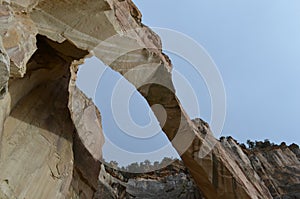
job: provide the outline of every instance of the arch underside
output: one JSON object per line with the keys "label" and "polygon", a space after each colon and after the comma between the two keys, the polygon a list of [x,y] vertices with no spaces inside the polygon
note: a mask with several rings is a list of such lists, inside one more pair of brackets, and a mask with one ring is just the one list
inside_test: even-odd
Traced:
{"label": "arch underside", "polygon": [[[167,56],[162,53],[162,47],[160,39],[153,31],[141,23],[141,15],[131,1],[99,0],[86,1],[76,0],[63,1],[59,0],[32,0],[24,1],[12,0],[8,3],[2,3],[0,15],[8,21],[6,25],[0,27],[1,38],[3,45],[0,44],[2,56],[0,64],[0,88],[6,88],[8,82],[8,90],[4,89],[0,103],[0,112],[1,116],[0,125],[4,127],[0,132],[2,140],[0,171],[0,186],[14,193],[16,197],[21,196],[28,198],[43,198],[43,193],[57,197],[57,193],[49,190],[34,196],[29,193],[35,193],[34,187],[27,184],[25,179],[58,187],[60,196],[71,197],[69,194],[84,194],[87,199],[96,192],[100,169],[101,149],[104,142],[101,124],[101,114],[90,100],[75,86],[77,69],[83,62],[84,58],[92,55],[96,56],[113,69],[126,77],[133,85],[137,85],[137,79],[143,86],[136,88],[145,98],[150,105],[161,104],[167,112],[166,124],[162,128],[182,158],[185,165],[189,170],[198,186],[206,198],[265,198],[268,192],[264,186],[258,187],[247,177],[234,160],[229,157],[221,146],[207,129],[208,134],[204,137],[187,115],[176,96],[171,74],[172,66]],[[125,75],[130,70],[141,65],[148,65],[156,69],[150,75],[138,74],[133,78]],[[32,175],[15,177],[30,164],[37,165]],[[31,153],[35,158],[25,160],[23,152]],[[163,82],[167,87],[151,83],[156,81]],[[208,150],[206,157],[202,158],[199,153]],[[90,187],[83,193],[80,189],[85,186]],[[38,179],[38,176],[51,176],[50,178]],[[19,181],[23,181],[21,188],[17,189]],[[86,124],[90,120],[98,122]],[[211,142],[215,144],[210,151]],[[28,132],[32,137],[27,137]],[[92,166],[93,169],[85,169]]]}

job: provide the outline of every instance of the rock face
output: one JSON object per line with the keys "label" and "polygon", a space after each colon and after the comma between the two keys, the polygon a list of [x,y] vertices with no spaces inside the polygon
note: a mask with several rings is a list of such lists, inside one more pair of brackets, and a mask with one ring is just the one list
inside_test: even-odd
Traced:
{"label": "rock face", "polygon": [[0,41],[0,75],[1,73],[0,80],[0,98],[2,99],[4,94],[7,92],[7,84],[9,77],[10,64],[9,63],[9,57],[8,57],[4,47],[3,46],[1,38]]}
{"label": "rock face", "polygon": [[300,165],[299,146],[295,144],[288,146],[284,143],[278,146],[273,144],[271,145],[265,142],[256,142],[258,143],[255,148],[251,149],[247,149],[243,147],[240,147],[238,143],[233,139],[231,138],[222,138],[221,142],[227,153],[236,161],[237,161],[244,173],[256,183],[264,183],[268,189],[271,194],[273,198],[300,198]]}
{"label": "rock face", "polygon": [[[139,199],[148,198],[159,198],[166,199],[170,198],[191,199],[202,199],[203,197],[195,184],[188,171],[180,161],[175,161],[170,165],[162,169],[158,170],[154,172],[142,174],[137,174],[122,172],[116,170],[106,166],[102,166],[99,178],[101,182],[100,186],[104,187],[107,189],[99,188],[97,193],[100,198],[104,195],[107,196],[103,198],[135,198]],[[111,195],[107,195],[108,192]]]}
{"label": "rock face", "polygon": [[29,60],[36,49],[36,39],[35,35],[37,34],[37,28],[33,22],[24,10],[14,9],[10,6],[3,2],[0,10],[1,26],[0,30],[2,39],[3,40],[3,44],[11,63],[10,70],[11,75],[17,77],[23,77],[26,72],[26,65]]}
{"label": "rock face", "polygon": [[[130,0],[63,0],[1,0],[0,5],[0,140],[1,145],[0,158],[0,198],[121,198],[127,196],[141,198],[166,197],[186,197],[196,198],[202,195],[206,198],[251,198],[298,197],[299,174],[291,177],[290,173],[299,173],[299,149],[294,146],[266,151],[245,151],[232,142],[219,142],[213,137],[207,124],[200,120],[192,122],[183,109],[176,96],[171,74],[172,66],[167,56],[162,53],[162,45],[158,36],[141,22],[141,14]],[[106,64],[126,77],[146,99],[150,106],[160,104],[165,108],[167,115],[166,122],[162,128],[178,152],[201,192],[197,191],[191,182],[189,174],[179,170],[173,174],[149,180],[157,174],[151,174],[147,176],[117,177],[115,172],[104,169],[100,162],[104,140],[101,124],[101,115],[94,105],[75,85],[77,71],[86,56],[95,55]],[[100,177],[111,175],[120,190],[115,193],[115,184]],[[146,70],[133,70],[142,65],[147,65]],[[154,191],[165,196],[152,196]]]}
{"label": "rock face", "polygon": [[[7,198],[35,198],[56,197],[61,198],[67,196],[72,177],[73,166],[72,164],[73,154],[71,141],[74,128],[69,112],[66,106],[68,101],[67,83],[69,79],[63,75],[68,74],[68,65],[64,65],[61,61],[59,57],[44,48],[40,48],[32,58],[28,65],[26,77],[20,80],[11,80],[9,83],[9,94],[11,99],[10,106],[12,108],[9,115],[5,120],[2,139],[0,166],[1,170],[0,177],[1,185],[0,189]],[[43,190],[39,188],[38,184],[43,185]],[[48,63],[47,59],[52,59]],[[50,176],[45,178],[40,176]],[[41,43],[37,45],[45,45]]]}
{"label": "rock face", "polygon": [[300,151],[297,145],[294,144],[289,146],[284,145],[268,147],[264,148],[257,148],[249,152],[248,156],[254,169],[264,182],[267,187],[274,198],[278,199],[281,198],[300,198],[300,160],[299,153]]}

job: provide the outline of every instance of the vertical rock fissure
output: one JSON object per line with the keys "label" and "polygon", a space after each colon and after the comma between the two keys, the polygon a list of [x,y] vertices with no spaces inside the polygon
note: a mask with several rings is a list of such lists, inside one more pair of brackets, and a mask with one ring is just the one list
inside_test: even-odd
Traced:
{"label": "vertical rock fissure", "polygon": [[10,62],[6,52],[3,46],[1,34],[0,36],[0,99],[4,99],[3,98],[7,91],[7,83],[9,78]]}

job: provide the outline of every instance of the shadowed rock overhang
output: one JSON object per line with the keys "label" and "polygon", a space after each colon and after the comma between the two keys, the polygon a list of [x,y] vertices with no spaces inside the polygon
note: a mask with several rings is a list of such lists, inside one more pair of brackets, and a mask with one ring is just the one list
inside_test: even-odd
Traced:
{"label": "shadowed rock overhang", "polygon": [[[0,6],[0,96],[0,136],[1,140],[0,185],[0,197],[15,198],[91,198],[96,197],[98,186],[98,178],[101,168],[101,151],[104,141],[101,124],[101,115],[94,105],[75,85],[77,68],[83,63],[85,57],[94,55],[112,68],[125,76],[145,98],[150,105],[161,104],[167,112],[167,120],[162,128],[179,154],[205,198],[272,198],[271,194],[259,177],[255,178],[237,163],[232,155],[228,153],[221,143],[216,141],[206,124],[200,121],[192,122],[185,112],[176,96],[171,74],[172,66],[167,56],[162,53],[162,45],[159,37],[150,29],[141,23],[141,13],[130,0],[119,1],[115,0],[71,0],[67,1],[57,0],[3,0]],[[125,75],[130,69],[147,64],[153,71],[148,75],[136,73],[134,78]],[[163,86],[151,83],[157,81],[163,82]],[[186,143],[188,147],[182,148]]]}

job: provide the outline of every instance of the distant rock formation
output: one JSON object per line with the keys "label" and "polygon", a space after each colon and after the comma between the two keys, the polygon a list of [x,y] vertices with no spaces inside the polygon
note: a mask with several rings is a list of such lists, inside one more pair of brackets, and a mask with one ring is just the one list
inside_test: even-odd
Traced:
{"label": "distant rock formation", "polygon": [[146,173],[132,173],[122,172],[103,165],[101,169],[100,176],[99,178],[101,182],[97,195],[100,199],[102,195],[106,195],[105,199],[106,198],[135,198],[139,199],[150,198],[156,199],[155,198],[167,199],[169,198],[192,199],[202,199],[203,197],[200,192],[198,188],[191,177],[188,171],[184,166],[182,162],[177,160],[171,164],[166,167],[152,172]]}
{"label": "distant rock formation", "polygon": [[[162,51],[162,45],[159,37],[150,29],[141,23],[141,13],[130,0],[0,0],[0,7],[0,180],[0,198],[8,199],[15,198],[37,199],[44,198],[120,198],[125,197],[148,198],[183,197],[190,198],[261,198],[284,197],[299,198],[299,148],[295,145],[250,150],[241,148],[237,143],[230,139],[225,139],[220,142],[214,138],[207,123],[199,119],[192,122],[183,109],[175,94],[171,73],[172,67],[170,60]],[[167,115],[166,123],[162,128],[182,158],[184,166],[172,165],[166,175],[161,176],[165,170],[154,173],[129,177],[125,174],[105,168],[101,163],[102,147],[105,141],[102,133],[101,114],[92,102],[75,85],[78,67],[83,63],[85,58],[94,54],[106,64],[123,75],[131,69],[139,65],[148,64],[154,69],[150,76],[138,73],[132,78],[125,76],[145,98],[150,105],[160,104],[165,108]],[[155,80],[160,80],[166,87],[151,83]],[[137,82],[143,82],[140,88]]]}
{"label": "distant rock formation", "polygon": [[264,182],[267,187],[274,198],[278,199],[281,198],[300,198],[300,150],[298,145],[292,144],[288,146],[284,143],[279,144],[281,145],[271,144],[271,146],[269,140],[264,142],[258,142],[254,148],[250,150],[248,149],[244,150],[248,157],[251,163],[252,167]]}

